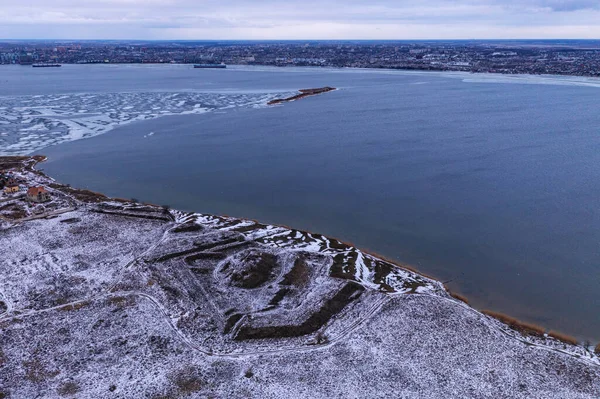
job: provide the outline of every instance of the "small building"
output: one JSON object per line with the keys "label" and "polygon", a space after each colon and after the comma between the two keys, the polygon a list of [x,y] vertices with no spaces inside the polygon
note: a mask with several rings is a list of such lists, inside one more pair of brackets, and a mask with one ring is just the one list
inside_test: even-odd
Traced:
{"label": "small building", "polygon": [[5,194],[9,194],[14,193],[20,191],[20,187],[18,183],[14,180],[13,179],[9,179],[5,184],[4,188],[4,192]]}
{"label": "small building", "polygon": [[46,190],[44,187],[38,186],[40,187],[30,187],[27,192],[27,197],[30,201],[39,203],[46,202],[50,200],[50,195]]}

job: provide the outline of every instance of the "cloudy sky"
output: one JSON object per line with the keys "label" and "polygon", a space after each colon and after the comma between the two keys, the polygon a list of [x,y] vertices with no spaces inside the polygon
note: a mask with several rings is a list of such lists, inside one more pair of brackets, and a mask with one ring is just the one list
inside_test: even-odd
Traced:
{"label": "cloudy sky", "polygon": [[47,38],[52,39],[303,39],[416,39],[523,38],[600,38],[600,0],[369,0],[320,0],[41,0],[0,0],[0,38],[7,39]]}

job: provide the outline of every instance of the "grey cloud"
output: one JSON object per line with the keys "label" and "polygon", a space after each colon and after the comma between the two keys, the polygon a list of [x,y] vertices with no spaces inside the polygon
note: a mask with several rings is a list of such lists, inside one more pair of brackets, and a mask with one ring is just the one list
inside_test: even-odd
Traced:
{"label": "grey cloud", "polygon": [[[334,35],[342,35],[346,32],[379,31],[382,38],[402,38],[395,35],[422,35],[418,32],[439,32],[440,38],[451,34],[478,37],[484,32],[506,32],[507,36],[543,34],[549,36],[555,31],[559,34],[579,34],[584,27],[593,27],[592,31],[599,30],[600,1],[582,0],[562,1],[556,0],[432,0],[427,2],[414,0],[395,1],[391,0],[264,0],[260,1],[236,0],[99,0],[92,1],[77,0],[30,0],[26,2],[14,0],[0,0],[0,37],[16,38],[25,30],[44,37],[71,37],[73,33],[102,38],[170,38],[178,35],[182,38],[243,38],[247,35],[257,38],[300,38],[322,32],[324,38]],[[531,32],[534,27],[546,27],[546,30]],[[406,26],[415,26],[410,31]]]}

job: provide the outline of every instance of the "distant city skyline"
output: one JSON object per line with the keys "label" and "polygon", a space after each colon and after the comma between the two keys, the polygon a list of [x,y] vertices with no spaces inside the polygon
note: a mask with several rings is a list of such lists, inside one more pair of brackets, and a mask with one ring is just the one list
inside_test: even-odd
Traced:
{"label": "distant city skyline", "polygon": [[600,2],[587,0],[562,1],[556,0],[433,0],[424,5],[421,1],[363,0],[349,0],[342,2],[332,0],[244,1],[240,0],[204,1],[181,0],[97,0],[92,3],[72,0],[3,0],[0,6],[0,39],[129,39],[152,40],[220,40],[367,39],[371,40],[384,39],[549,39],[554,38],[589,39],[600,38]]}

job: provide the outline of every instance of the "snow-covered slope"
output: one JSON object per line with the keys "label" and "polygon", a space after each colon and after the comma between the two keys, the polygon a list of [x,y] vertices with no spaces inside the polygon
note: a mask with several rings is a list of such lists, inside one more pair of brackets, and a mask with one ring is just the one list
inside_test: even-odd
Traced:
{"label": "snow-covered slope", "polygon": [[31,168],[32,162],[25,159],[9,165],[4,157],[0,162],[12,168],[11,173],[26,185],[44,185],[51,191],[56,208],[47,203],[44,213],[33,212],[23,198],[12,197],[0,206],[0,397],[19,398],[181,398],[306,398],[357,397],[452,398],[600,398],[600,360],[585,347],[567,344],[544,335],[514,330],[451,297],[440,283],[336,240],[320,235],[241,219],[186,213],[106,198],[98,194],[62,186]]}

